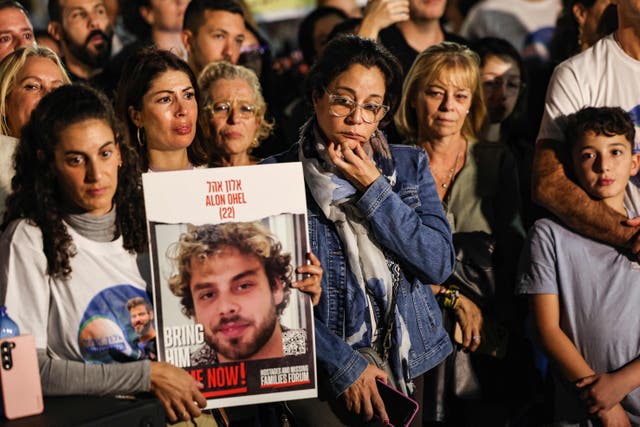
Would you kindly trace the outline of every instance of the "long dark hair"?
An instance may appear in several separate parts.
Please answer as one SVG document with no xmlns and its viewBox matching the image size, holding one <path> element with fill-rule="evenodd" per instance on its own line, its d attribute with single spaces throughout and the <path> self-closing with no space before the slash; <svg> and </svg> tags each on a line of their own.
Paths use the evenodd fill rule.
<svg viewBox="0 0 640 427">
<path fill-rule="evenodd" d="M 196 100 L 200 100 L 200 95 L 196 77 L 187 63 L 169 51 L 161 50 L 154 47 L 149 47 L 143 49 L 130 57 L 124 66 L 118 86 L 116 101 L 116 109 L 118 116 L 126 125 L 129 140 L 138 152 L 141 170 L 145 172 L 148 168 L 148 159 L 147 146 L 135 143 L 137 128 L 129 116 L 128 109 L 131 106 L 138 111 L 142 109 L 142 101 L 144 96 L 149 90 L 154 79 L 164 72 L 172 70 L 184 72 L 188 77 L 195 92 Z M 196 119 L 196 134 L 194 140 L 187 149 L 189 161 L 196 167 L 207 163 L 207 151 L 203 144 L 204 139 L 200 127 Z"/>
<path fill-rule="evenodd" d="M 116 117 L 110 102 L 102 93 L 83 85 L 66 85 L 56 89 L 42 99 L 23 128 L 15 156 L 15 175 L 12 181 L 12 192 L 7 199 L 4 220 L 0 227 L 3 231 L 12 220 L 26 219 L 40 228 L 42 233 L 44 253 L 47 259 L 47 272 L 51 277 L 66 278 L 71 274 L 70 260 L 75 254 L 71 237 L 63 221 L 64 213 L 68 211 L 63 202 L 64 198 L 57 183 L 54 161 L 54 153 L 61 132 L 69 126 L 86 120 L 95 119 L 106 122 L 113 131 L 120 151 L 122 164 L 118 171 L 118 185 L 114 198 L 116 209 L 116 236 L 123 235 L 123 247 L 132 252 L 144 252 L 147 248 L 147 240 L 144 207 L 137 156 L 124 137 L 122 125 Z"/>
</svg>

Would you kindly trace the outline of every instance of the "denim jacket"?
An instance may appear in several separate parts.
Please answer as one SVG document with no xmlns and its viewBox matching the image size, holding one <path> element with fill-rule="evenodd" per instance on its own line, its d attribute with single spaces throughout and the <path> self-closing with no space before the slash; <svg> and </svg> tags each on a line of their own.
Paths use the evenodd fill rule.
<svg viewBox="0 0 640 427">
<path fill-rule="evenodd" d="M 401 267 L 400 287 L 397 298 L 397 306 L 406 322 L 411 345 L 409 353 L 408 378 L 415 378 L 442 362 L 452 350 L 451 342 L 442 325 L 442 315 L 429 285 L 442 283 L 451 274 L 455 259 L 450 229 L 437 193 L 424 151 L 413 147 L 390 145 L 397 174 L 396 184 L 392 188 L 387 179 L 381 175 L 361 196 L 356 205 L 369 221 L 371 229 L 378 243 L 396 255 Z M 369 363 L 343 340 L 344 305 L 349 304 L 350 290 L 359 287 L 349 268 L 342 243 L 332 222 L 325 217 L 309 192 L 307 194 L 309 236 L 312 251 L 318 256 L 324 269 L 321 300 L 315 308 L 315 328 L 316 354 L 321 375 L 327 375 L 332 394 L 339 397 L 362 373 Z M 262 163 L 298 161 L 298 144 L 286 152 L 266 159 Z"/>
</svg>

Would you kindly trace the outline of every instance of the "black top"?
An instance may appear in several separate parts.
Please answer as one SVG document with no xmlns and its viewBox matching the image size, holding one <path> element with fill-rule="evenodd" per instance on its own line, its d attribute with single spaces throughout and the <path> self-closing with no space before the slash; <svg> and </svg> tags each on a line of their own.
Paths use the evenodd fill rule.
<svg viewBox="0 0 640 427">
<path fill-rule="evenodd" d="M 388 50 L 396 56 L 402 65 L 403 73 L 405 77 L 419 52 L 412 48 L 406 41 L 402 33 L 396 25 L 394 24 L 382 30 L 379 34 L 379 40 Z M 468 44 L 467 40 L 455 34 L 446 32 L 443 29 L 445 41 L 450 41 L 466 45 Z"/>
</svg>

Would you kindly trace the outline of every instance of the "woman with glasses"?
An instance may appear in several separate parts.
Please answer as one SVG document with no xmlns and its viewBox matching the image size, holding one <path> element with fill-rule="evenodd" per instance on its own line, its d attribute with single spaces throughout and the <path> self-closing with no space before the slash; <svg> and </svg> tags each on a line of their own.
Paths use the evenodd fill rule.
<svg viewBox="0 0 640 427">
<path fill-rule="evenodd" d="M 488 354 L 503 354 L 507 342 L 499 339 L 506 328 L 511 327 L 515 270 L 524 235 L 520 217 L 518 178 L 514 159 L 505 145 L 479 140 L 478 136 L 484 122 L 486 111 L 482 96 L 478 55 L 465 46 L 448 41 L 433 46 L 418 55 L 403 83 L 402 97 L 395 121 L 398 130 L 408 141 L 425 150 L 441 202 L 452 230 L 461 268 L 465 265 L 481 268 L 494 274 L 495 282 L 457 273 L 443 285 L 437 280 L 432 287 L 444 308 L 452 339 L 458 342 L 458 349 L 441 369 L 445 379 L 430 374 L 425 385 L 425 396 L 428 385 L 434 397 L 425 401 L 429 421 L 445 421 L 452 425 L 503 425 L 504 407 L 501 402 L 512 401 L 503 380 L 506 362 L 491 358 Z M 491 409 L 488 420 L 472 408 L 479 403 Z M 500 324 L 491 330 L 493 339 L 488 338 L 489 324 L 494 320 Z M 455 337 L 453 326 L 456 322 L 460 326 L 461 336 Z M 478 383 L 476 372 L 491 380 Z M 482 265 L 472 264 L 478 259 L 483 261 Z M 477 366 L 488 367 L 483 372 Z M 502 399 L 494 399 L 499 392 Z M 480 348 L 483 354 L 475 354 Z"/>
<path fill-rule="evenodd" d="M 224 62 L 214 62 L 205 67 L 200 76 L 198 82 L 201 92 L 201 124 L 209 144 L 210 158 L 209 166 L 234 166 L 255 164 L 259 160 L 251 155 L 252 150 L 259 146 L 260 142 L 271 134 L 273 126 L 265 117 L 266 106 L 258 79 L 254 72 L 245 67 Z"/>
<path fill-rule="evenodd" d="M 377 390 L 376 378 L 391 384 L 403 393 L 420 397 L 421 375 L 441 362 L 451 351 L 451 344 L 441 324 L 441 314 L 428 283 L 440 283 L 450 274 L 454 259 L 449 226 L 444 215 L 424 151 L 414 147 L 389 145 L 379 127 L 393 110 L 400 81 L 400 64 L 386 49 L 371 40 L 347 34 L 330 41 L 308 74 L 307 96 L 315 112 L 300 131 L 300 142 L 287 152 L 266 160 L 270 162 L 302 161 L 307 190 L 308 216 L 311 247 L 323 264 L 322 295 L 315 311 L 316 345 L 320 399 L 287 402 L 302 424 L 313 426 L 359 425 L 375 416 L 388 422 L 387 409 Z M 368 352 L 389 364 L 387 371 L 374 366 L 372 357 L 362 356 Z"/>
<path fill-rule="evenodd" d="M 126 124 L 129 139 L 138 152 L 142 171 L 162 171 L 190 169 L 206 164 L 207 154 L 202 145 L 197 118 L 198 114 L 198 88 L 196 79 L 188 64 L 172 53 L 154 48 L 146 48 L 130 57 L 125 65 L 118 87 L 116 106 L 118 115 Z"/>
</svg>

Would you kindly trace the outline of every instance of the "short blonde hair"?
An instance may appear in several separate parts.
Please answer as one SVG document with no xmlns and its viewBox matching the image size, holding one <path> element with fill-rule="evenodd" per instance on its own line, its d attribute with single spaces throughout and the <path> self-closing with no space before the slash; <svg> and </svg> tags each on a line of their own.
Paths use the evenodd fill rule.
<svg viewBox="0 0 640 427">
<path fill-rule="evenodd" d="M 209 124 L 207 120 L 207 114 L 202 113 L 202 109 L 211 101 L 208 90 L 217 81 L 221 79 L 233 80 L 238 79 L 244 80 L 249 86 L 253 93 L 253 102 L 257 109 L 256 116 L 259 120 L 258 128 L 256 132 L 256 137 L 250 146 L 250 151 L 260 145 L 260 142 L 266 138 L 271 134 L 274 124 L 265 118 L 266 109 L 266 105 L 258 78 L 252 70 L 243 66 L 233 64 L 223 61 L 209 63 L 202 71 L 198 79 L 198 83 L 201 93 L 200 107 L 201 111 L 200 117 L 202 118 L 201 124 L 203 129 L 209 129 Z"/>
<path fill-rule="evenodd" d="M 415 109 L 412 105 L 418 93 L 427 85 L 443 77 L 450 78 L 454 75 L 472 91 L 472 101 L 469 113 L 463 125 L 462 134 L 465 138 L 476 138 L 483 124 L 486 114 L 486 110 L 482 95 L 479 69 L 480 59 L 478 55 L 466 46 L 451 42 L 443 42 L 428 48 L 417 56 L 403 83 L 401 100 L 399 108 L 394 118 L 395 124 L 401 135 L 411 142 L 416 142 L 418 117 Z"/>
<path fill-rule="evenodd" d="M 0 134 L 5 135 L 9 135 L 9 128 L 7 118 L 7 99 L 14 87 L 16 76 L 25 64 L 28 58 L 33 57 L 47 58 L 56 64 L 59 68 L 65 84 L 70 84 L 71 82 L 58 56 L 50 49 L 43 46 L 30 45 L 15 50 L 6 56 L 0 63 Z"/>
</svg>

